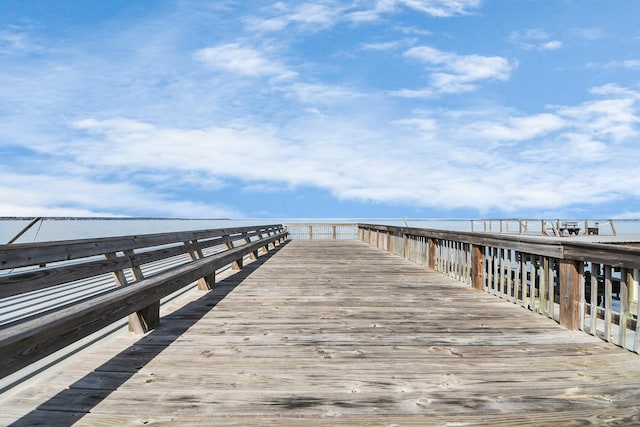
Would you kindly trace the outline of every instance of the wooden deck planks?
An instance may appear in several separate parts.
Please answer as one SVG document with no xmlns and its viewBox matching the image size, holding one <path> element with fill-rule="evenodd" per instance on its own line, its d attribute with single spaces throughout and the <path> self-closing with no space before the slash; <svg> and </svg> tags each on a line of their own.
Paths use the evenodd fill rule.
<svg viewBox="0 0 640 427">
<path fill-rule="evenodd" d="M 116 355 L 95 354 L 0 403 L 6 414 L 0 416 L 0 424 L 33 407 L 15 425 L 59 424 L 98 425 L 182 424 L 187 425 L 443 425 L 449 423 L 473 425 L 622 425 L 640 421 L 640 357 L 583 333 L 566 331 L 553 321 L 361 243 L 353 241 L 294 241 L 223 281 L 218 288 L 163 319 L 162 326 Z M 94 357 L 92 372 L 83 373 Z"/>
</svg>

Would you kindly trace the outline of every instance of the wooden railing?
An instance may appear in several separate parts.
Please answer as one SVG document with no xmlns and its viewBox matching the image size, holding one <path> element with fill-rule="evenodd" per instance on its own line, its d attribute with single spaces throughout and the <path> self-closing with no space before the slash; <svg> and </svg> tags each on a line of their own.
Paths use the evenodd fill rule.
<svg viewBox="0 0 640 427">
<path fill-rule="evenodd" d="M 291 240 L 355 240 L 357 237 L 358 224 L 336 223 L 291 223 L 284 226 Z"/>
<path fill-rule="evenodd" d="M 551 241 L 543 238 L 435 230 L 365 224 L 358 224 L 358 239 L 464 282 L 476 289 L 491 293 L 558 321 L 561 325 L 573 330 L 579 329 L 637 353 L 640 349 L 640 332 L 637 327 L 640 311 L 638 282 L 640 278 L 640 248 L 606 244 Z"/>
<path fill-rule="evenodd" d="M 230 264 L 236 269 L 241 269 L 245 255 L 253 258 L 286 240 L 287 234 L 282 225 L 260 226 L 93 239 L 10 245 L 0 245 L 0 302 L 23 294 L 34 295 L 64 286 L 73 285 L 106 277 L 110 278 L 112 286 L 105 290 L 57 307 L 52 307 L 31 316 L 0 326 L 0 378 L 12 373 L 129 315 L 130 330 L 143 333 L 159 325 L 159 305 L 162 298 L 197 281 L 198 289 L 205 290 L 214 287 L 216 270 Z"/>
<path fill-rule="evenodd" d="M 599 234 L 613 236 L 617 235 L 616 227 L 613 219 L 603 220 L 576 220 L 578 219 L 569 220 L 521 219 L 478 219 L 470 221 L 470 232 L 477 232 L 502 233 L 508 234 L 560 236 L 571 235 L 597 235 Z"/>
</svg>

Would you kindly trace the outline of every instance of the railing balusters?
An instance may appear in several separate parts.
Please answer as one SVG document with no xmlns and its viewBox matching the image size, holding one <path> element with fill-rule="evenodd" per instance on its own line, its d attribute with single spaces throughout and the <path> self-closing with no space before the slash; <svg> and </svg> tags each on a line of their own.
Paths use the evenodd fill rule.
<svg viewBox="0 0 640 427">
<path fill-rule="evenodd" d="M 638 352 L 640 348 L 640 333 L 636 333 L 640 311 L 637 282 L 640 263 L 640 250 L 610 245 L 593 247 L 587 243 L 564 242 L 550 239 L 546 242 L 521 236 L 498 236 L 480 233 L 457 232 L 377 225 L 361 224 L 357 236 L 373 245 L 460 281 L 546 316 L 571 329 L 582 330 Z M 618 266 L 617 256 L 609 255 L 607 251 L 621 253 L 623 266 Z M 613 292 L 620 283 L 616 297 Z M 633 340 L 627 337 L 628 332 L 632 334 Z"/>
</svg>

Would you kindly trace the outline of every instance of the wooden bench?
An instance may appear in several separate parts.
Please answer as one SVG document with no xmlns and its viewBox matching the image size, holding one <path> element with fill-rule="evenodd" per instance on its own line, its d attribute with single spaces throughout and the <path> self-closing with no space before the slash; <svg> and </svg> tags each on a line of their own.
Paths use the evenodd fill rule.
<svg viewBox="0 0 640 427">
<path fill-rule="evenodd" d="M 0 377 L 6 376 L 127 316 L 131 330 L 141 334 L 159 325 L 159 305 L 162 298 L 195 282 L 199 289 L 206 290 L 214 286 L 216 270 L 231 264 L 236 269 L 241 268 L 244 256 L 257 258 L 260 250 L 264 252 L 287 239 L 287 233 L 281 225 L 263 226 L 181 232 L 107 238 L 12 245 L 0 245 L 0 299 L 31 292 L 47 290 L 56 286 L 91 279 L 104 274 L 113 276 L 113 288 L 60 307 L 45 311 L 0 327 Z"/>
</svg>

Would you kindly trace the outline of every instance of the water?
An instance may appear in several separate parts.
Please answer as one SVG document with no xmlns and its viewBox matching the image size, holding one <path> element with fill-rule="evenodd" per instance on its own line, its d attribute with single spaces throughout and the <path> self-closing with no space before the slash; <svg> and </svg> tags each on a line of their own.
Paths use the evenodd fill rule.
<svg viewBox="0 0 640 427">
<path fill-rule="evenodd" d="M 148 219 L 128 218 L 124 219 L 90 218 L 72 218 L 62 219 L 48 218 L 34 225 L 14 243 L 23 243 L 117 236 L 232 227 L 271 224 L 302 223 L 366 223 L 436 229 L 456 231 L 471 231 L 471 219 L 412 219 L 390 218 L 325 218 L 319 219 L 289 218 L 227 219 Z M 32 219 L 0 218 L 0 244 L 6 243 L 25 227 Z M 640 234 L 640 220 L 616 220 L 614 224 L 618 234 Z M 474 231 L 500 231 L 500 220 L 487 221 L 474 220 Z M 518 220 L 502 220 L 503 232 L 518 232 Z M 530 233 L 539 233 L 540 220 L 528 220 Z M 599 220 L 601 229 L 605 233 L 611 232 L 608 220 Z M 591 224 L 598 220 L 591 220 Z"/>
</svg>

